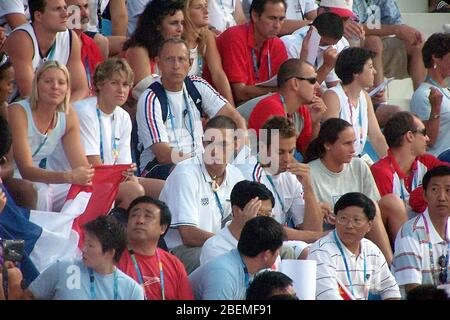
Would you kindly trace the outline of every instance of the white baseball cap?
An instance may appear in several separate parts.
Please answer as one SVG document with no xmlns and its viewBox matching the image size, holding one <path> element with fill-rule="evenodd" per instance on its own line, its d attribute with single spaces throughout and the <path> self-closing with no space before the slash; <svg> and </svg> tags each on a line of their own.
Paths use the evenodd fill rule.
<svg viewBox="0 0 450 320">
<path fill-rule="evenodd" d="M 352 17 L 356 17 L 356 14 L 352 11 L 353 1 L 354 0 L 321 0 L 320 2 L 320 6 L 322 7 L 326 7 L 330 8 L 330 12 L 334 13 L 338 15 L 343 18 Z"/>
</svg>

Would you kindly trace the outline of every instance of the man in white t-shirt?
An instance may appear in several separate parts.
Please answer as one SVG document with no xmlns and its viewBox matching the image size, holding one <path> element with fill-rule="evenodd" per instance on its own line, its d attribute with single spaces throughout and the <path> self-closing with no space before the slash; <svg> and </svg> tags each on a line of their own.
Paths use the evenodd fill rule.
<svg viewBox="0 0 450 320">
<path fill-rule="evenodd" d="M 237 183 L 231 192 L 230 199 L 232 210 L 232 220 L 216 234 L 205 242 L 202 248 L 200 259 L 200 264 L 203 265 L 213 258 L 229 251 L 237 247 L 238 242 L 242 229 L 247 221 L 259 215 L 271 216 L 273 207 L 275 200 L 271 191 L 261 183 L 245 180 Z"/>
<path fill-rule="evenodd" d="M 28 0 L 6 0 L 0 2 L 0 27 L 4 27 L 6 30 L 6 34 L 9 35 L 9 33 L 17 27 L 27 22 L 30 18 L 28 7 Z"/>
<path fill-rule="evenodd" d="M 260 130 L 259 153 L 258 157 L 250 156 L 248 148 L 244 147 L 233 163 L 239 168 L 247 180 L 263 183 L 275 196 L 275 205 L 273 209 L 273 218 L 285 226 L 287 236 L 289 240 L 300 240 L 306 242 L 312 242 L 324 235 L 322 231 L 322 213 L 314 191 L 308 165 L 296 162 L 293 157 L 296 144 L 296 131 L 293 123 L 285 117 L 275 116 L 268 120 Z M 294 228 L 286 227 L 293 224 Z"/>
<path fill-rule="evenodd" d="M 241 0 L 209 0 L 208 3 L 209 23 L 213 31 L 217 34 L 224 31 L 228 28 L 232 26 L 242 24 L 246 22 L 246 18 L 243 11 Z"/>
<path fill-rule="evenodd" d="M 230 194 L 235 184 L 244 179 L 239 170 L 232 165 L 228 164 L 235 150 L 237 141 L 235 136 L 236 124 L 227 116 L 216 116 L 209 120 L 206 126 L 203 141 L 205 152 L 202 156 L 197 156 L 177 164 L 175 168 L 167 179 L 160 196 L 160 200 L 166 202 L 172 214 L 172 222 L 169 230 L 165 237 L 167 248 L 185 264 L 188 274 L 199 266 L 199 256 L 204 242 L 222 229 L 226 222 L 230 220 L 231 214 Z"/>
<path fill-rule="evenodd" d="M 153 83 L 141 96 L 138 101 L 136 118 L 137 122 L 139 139 L 138 148 L 143 150 L 140 156 L 140 165 L 142 176 L 163 179 L 167 177 L 174 164 L 183 160 L 202 153 L 202 138 L 203 130 L 199 107 L 211 118 L 216 115 L 224 115 L 229 117 L 242 129 L 246 128 L 245 121 L 239 113 L 203 79 L 195 76 L 187 76 L 191 64 L 188 47 L 184 40 L 172 38 L 164 41 L 161 46 L 156 60 L 161 76 L 160 81 Z"/>
<path fill-rule="evenodd" d="M 333 70 L 336 62 L 337 56 L 341 51 L 349 46 L 348 42 L 343 36 L 344 29 L 341 17 L 334 13 L 326 12 L 318 15 L 315 19 L 312 24 L 317 30 L 320 36 L 320 41 L 316 59 L 314 65 L 317 72 L 317 79 L 319 84 L 325 81 L 328 88 L 336 85 L 339 83 L 339 79 Z M 300 58 L 303 42 L 310 28 L 306 26 L 297 30 L 290 35 L 284 36 L 280 39 L 284 42 L 289 58 Z"/>
</svg>

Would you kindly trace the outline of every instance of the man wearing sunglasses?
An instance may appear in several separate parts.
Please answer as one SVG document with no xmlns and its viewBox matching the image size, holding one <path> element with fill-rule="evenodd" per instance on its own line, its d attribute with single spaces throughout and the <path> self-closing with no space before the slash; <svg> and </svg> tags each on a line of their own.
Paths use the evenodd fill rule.
<svg viewBox="0 0 450 320">
<path fill-rule="evenodd" d="M 250 115 L 248 127 L 255 130 L 257 135 L 265 122 L 271 117 L 276 116 L 286 117 L 293 121 L 299 135 L 296 143 L 297 149 L 301 152 L 305 151 L 310 141 L 317 136 L 320 126 L 320 121 L 326 109 L 325 105 L 321 98 L 315 96 L 315 92 L 318 88 L 317 79 L 317 75 L 313 66 L 306 62 L 298 59 L 289 59 L 282 64 L 279 70 L 277 79 L 278 83 L 278 93 L 265 98 L 258 102 Z"/>
<path fill-rule="evenodd" d="M 403 296 L 416 287 L 420 285 L 430 284 L 439 287 L 448 287 L 450 282 L 448 277 L 449 265 L 450 241 L 450 232 L 449 228 L 450 220 L 450 166 L 438 166 L 428 171 L 423 178 L 422 182 L 425 200 L 428 204 L 427 210 L 422 214 L 410 220 L 403 225 L 398 234 L 395 243 L 395 255 L 392 264 L 394 275 L 402 291 Z"/>
<path fill-rule="evenodd" d="M 449 164 L 440 160 L 425 151 L 429 140 L 424 124 L 418 117 L 409 112 L 399 112 L 390 119 L 385 126 L 384 131 L 384 135 L 389 146 L 388 155 L 374 164 L 371 168 L 372 173 L 382 198 L 379 204 L 381 208 L 382 213 L 388 213 L 384 218 L 392 243 L 400 228 L 408 219 L 413 217 L 425 210 L 427 205 L 423 197 L 422 182 L 423 177 L 428 170 L 435 167 Z M 383 210 L 383 208 L 389 206 L 390 202 L 390 210 Z"/>
</svg>

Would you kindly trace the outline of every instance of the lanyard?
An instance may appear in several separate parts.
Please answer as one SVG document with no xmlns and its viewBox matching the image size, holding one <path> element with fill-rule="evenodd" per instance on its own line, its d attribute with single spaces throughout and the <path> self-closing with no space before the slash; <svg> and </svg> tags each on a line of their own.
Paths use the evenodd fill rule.
<svg viewBox="0 0 450 320">
<path fill-rule="evenodd" d="M 86 55 L 85 62 L 85 67 L 87 79 L 89 90 L 90 93 L 92 93 L 91 76 L 89 61 L 88 62 L 88 58 Z"/>
<path fill-rule="evenodd" d="M 157 247 L 155 252 L 156 254 L 159 271 L 160 282 L 161 286 L 161 290 L 162 300 L 166 300 L 165 298 L 165 294 L 164 275 L 163 266 L 159 253 L 158 249 Z M 146 297 L 145 291 L 143 277 L 136 259 L 133 250 L 129 250 L 130 255 L 132 259 L 138 278 L 139 284 L 143 287 L 144 291 L 145 298 L 147 301 L 147 295 Z"/>
<path fill-rule="evenodd" d="M 353 296 L 355 296 L 353 288 L 352 279 L 351 281 L 350 271 L 347 262 L 345 254 L 341 244 L 337 236 L 337 233 L 335 229 L 333 232 L 334 239 L 338 248 L 340 252 L 345 265 L 347 278 L 350 286 L 350 290 Z M 367 276 L 366 263 L 366 256 L 364 252 L 363 253 L 363 259 L 364 285 L 364 289 L 366 285 Z M 364 298 L 366 299 L 365 295 Z"/>
<path fill-rule="evenodd" d="M 102 0 L 98 0 L 97 5 L 97 13 L 98 25 L 98 29 L 101 34 L 102 28 L 102 11 L 101 13 Z"/>
<path fill-rule="evenodd" d="M 271 177 L 266 173 L 266 177 L 271 185 L 273 190 L 274 190 L 278 200 L 280 203 L 282 210 L 282 212 L 286 214 L 286 219 L 285 223 L 287 224 L 289 220 L 288 214 L 286 211 L 285 205 L 284 202 L 281 197 Z"/>
<path fill-rule="evenodd" d="M 197 60 L 198 70 L 197 75 L 200 77 L 202 77 L 203 69 L 203 59 L 199 52 L 197 52 Z"/>
<path fill-rule="evenodd" d="M 42 62 L 45 63 L 47 61 L 55 60 L 53 59 L 56 46 L 56 40 L 55 40 L 52 45 L 47 55 L 45 57 L 42 53 L 39 47 L 39 54 Z"/>
<path fill-rule="evenodd" d="M 114 165 L 117 164 L 117 160 L 119 155 L 117 141 L 121 139 L 115 137 L 116 126 L 115 117 L 114 113 L 113 112 L 112 118 L 112 122 L 113 126 L 111 126 L 111 138 L 112 142 L 111 143 L 112 147 L 113 163 Z M 104 157 L 103 138 L 102 125 L 101 120 L 101 116 L 99 108 L 97 107 L 96 109 L 98 121 L 99 122 L 100 140 L 100 156 L 103 163 L 104 163 Z"/>
<path fill-rule="evenodd" d="M 183 97 L 185 108 L 183 112 L 184 115 L 188 115 L 189 124 L 189 128 L 187 125 L 186 127 L 192 139 L 192 153 L 194 152 L 196 148 L 195 143 L 195 134 L 194 127 L 192 119 L 192 115 L 191 115 L 189 98 L 184 86 L 183 87 Z M 177 147 L 177 148 L 181 150 L 180 146 L 180 142 L 177 136 L 176 131 L 177 130 L 175 124 L 174 119 L 175 117 L 170 104 L 169 99 L 167 99 L 168 113 L 168 117 L 170 121 L 175 140 Z"/>
<path fill-rule="evenodd" d="M 244 278 L 245 288 L 248 288 L 250 283 L 250 275 L 248 271 L 248 269 L 245 263 L 241 254 L 239 252 L 239 255 L 241 259 L 243 269 L 244 273 Z"/>
<path fill-rule="evenodd" d="M 56 113 L 55 113 L 50 123 L 48 128 L 47 129 L 44 134 L 44 138 L 32 155 L 32 158 L 37 155 L 39 151 L 40 151 L 47 141 L 48 139 L 48 137 L 51 133 L 54 121 L 54 119 L 56 115 Z"/>
<path fill-rule="evenodd" d="M 298 10 L 299 10 L 302 17 L 301 20 L 305 20 L 305 17 L 303 11 L 302 6 L 300 2 L 300 0 L 297 0 L 298 6 Z"/>
<path fill-rule="evenodd" d="M 346 96 L 347 96 L 350 114 L 350 121 L 355 131 L 355 133 L 358 137 L 358 130 L 359 128 L 359 136 L 360 148 L 359 152 L 362 153 L 363 149 L 363 136 L 362 111 L 362 107 L 360 102 L 359 105 L 359 110 L 358 123 L 358 127 L 357 129 L 356 126 L 353 122 L 353 105 L 346 91 L 342 88 Z M 359 98 L 358 101 L 359 103 Z"/>
<path fill-rule="evenodd" d="M 288 117 L 288 112 L 287 107 L 285 101 L 285 99 L 283 95 L 279 94 L 280 96 L 280 100 L 282 104 L 284 111 L 286 117 Z"/>
<path fill-rule="evenodd" d="M 252 47 L 252 52 L 253 64 L 255 76 L 257 81 L 259 81 L 259 67 L 260 65 L 256 57 L 255 49 L 253 48 Z M 270 51 L 268 47 L 267 54 L 268 72 L 268 79 L 272 78 L 271 77 L 271 64 Z M 260 55 L 262 54 L 262 50 L 263 50 L 261 47 L 261 51 Z"/>
<path fill-rule="evenodd" d="M 431 241 L 430 232 L 427 220 L 424 214 L 422 214 L 422 216 L 424 223 L 427 236 L 429 253 L 430 262 L 431 276 L 433 283 L 434 285 L 435 283 L 435 271 L 436 273 L 434 262 L 434 258 Z M 450 241 L 446 238 L 447 246 L 446 264 L 445 268 L 447 269 L 448 268 L 448 264 L 450 247 Z M 446 237 L 447 235 L 447 229 L 448 225 L 446 225 L 445 232 Z"/>
<path fill-rule="evenodd" d="M 91 300 L 98 300 L 96 299 L 95 286 L 95 279 L 93 271 L 91 268 L 88 268 L 89 272 L 90 284 L 90 292 Z M 117 268 L 114 272 L 114 300 L 118 300 L 118 279 Z"/>
<path fill-rule="evenodd" d="M 212 193 L 213 192 L 216 204 L 220 212 L 221 216 L 221 221 L 222 225 L 224 223 L 225 213 L 224 209 L 222 205 L 218 194 L 216 190 L 214 190 L 212 181 L 211 183 L 210 181 L 211 189 Z M 200 165 L 200 170 L 204 179 L 205 182 L 207 182 L 205 173 L 203 172 L 201 164 L 201 162 L 199 159 Z M 223 184 L 225 181 L 224 179 Z"/>
<path fill-rule="evenodd" d="M 447 91 L 450 91 L 450 89 L 448 88 L 444 88 L 441 86 L 433 79 L 428 75 L 426 78 L 426 82 L 427 82 L 438 88 L 440 92 L 444 95 L 445 95 L 446 98 L 450 100 L 450 95 L 443 89 L 447 89 Z"/>
</svg>

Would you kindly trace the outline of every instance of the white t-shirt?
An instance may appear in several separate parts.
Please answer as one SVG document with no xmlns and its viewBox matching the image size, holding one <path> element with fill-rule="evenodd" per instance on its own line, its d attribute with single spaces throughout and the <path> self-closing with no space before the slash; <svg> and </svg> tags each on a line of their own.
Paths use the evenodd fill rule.
<svg viewBox="0 0 450 320">
<path fill-rule="evenodd" d="M 231 233 L 228 227 L 229 223 L 223 228 L 216 234 L 212 237 L 207 240 L 202 247 L 200 258 L 200 265 L 206 264 L 208 262 L 212 259 L 233 249 L 237 248 L 238 241 Z"/>
<path fill-rule="evenodd" d="M 351 292 L 352 288 L 354 297 L 358 300 L 363 300 L 367 299 L 369 291 L 380 294 L 382 299 L 395 298 L 400 298 L 400 293 L 399 288 L 380 249 L 370 240 L 363 238 L 360 242 L 361 249 L 359 255 L 357 256 L 347 249 L 336 234 L 337 239 L 340 244 L 346 259 L 352 283 L 351 287 L 347 275 L 347 271 L 344 259 L 335 240 L 333 231 L 318 240 L 310 246 L 310 251 L 308 259 L 317 260 L 316 289 L 316 300 L 343 300 L 339 292 L 337 278 Z M 364 275 L 364 269 L 366 269 L 366 273 Z"/>
<path fill-rule="evenodd" d="M 305 26 L 295 31 L 290 35 L 286 35 L 281 38 L 286 48 L 289 58 L 299 58 L 302 46 L 303 40 L 309 30 L 309 26 Z M 323 65 L 324 61 L 323 55 L 328 46 L 319 46 L 316 60 L 315 65 L 316 70 Z M 344 49 L 349 47 L 348 41 L 343 37 L 334 45 L 329 47 L 335 48 L 338 54 Z M 327 83 L 338 81 L 340 81 L 334 70 L 330 71 L 324 81 Z"/>
<path fill-rule="evenodd" d="M 131 0 L 127 2 L 128 20 L 128 24 L 127 35 L 130 36 L 135 31 L 139 17 L 142 13 L 144 10 L 146 6 L 152 0 Z"/>
<path fill-rule="evenodd" d="M 234 17 L 235 7 L 236 1 L 242 1 L 240 0 L 209 0 L 208 3 L 209 23 L 213 26 L 218 30 L 222 32 L 228 28 L 237 24 Z"/>
<path fill-rule="evenodd" d="M 235 184 L 244 179 L 240 171 L 232 165 L 227 165 L 225 178 L 217 193 L 218 199 L 223 210 L 223 217 L 216 198 L 211 186 L 212 180 L 206 169 L 204 162 L 200 156 L 180 162 L 175 168 L 169 176 L 166 181 L 160 195 L 160 200 L 166 202 L 172 214 L 172 222 L 169 230 L 165 237 L 166 245 L 171 249 L 182 244 L 182 241 L 177 226 L 190 225 L 209 232 L 216 233 L 220 231 L 222 227 L 222 222 L 227 220 L 231 214 L 230 194 Z"/>
<path fill-rule="evenodd" d="M 338 173 L 333 172 L 327 169 L 320 159 L 309 162 L 311 176 L 312 178 L 314 191 L 319 201 L 328 203 L 332 209 L 340 197 L 345 194 L 351 192 L 358 192 L 362 193 L 377 203 L 380 199 L 380 195 L 369 167 L 361 158 L 354 157 L 349 164 L 344 164 L 344 169 Z"/>
<path fill-rule="evenodd" d="M 170 147 L 179 149 L 186 153 L 202 154 L 203 150 L 202 141 L 203 130 L 200 113 L 183 85 L 183 91 L 175 92 L 166 91 L 168 102 L 167 120 L 163 122 L 160 102 L 155 93 L 150 89 L 145 90 L 138 101 L 136 119 L 138 127 L 139 147 L 143 147 L 140 160 L 141 170 L 156 157 L 150 148 L 154 143 L 165 142 L 169 143 Z M 195 76 L 189 76 L 202 97 L 202 106 L 203 110 L 209 117 L 213 117 L 228 101 L 224 98 L 203 79 Z"/>
<path fill-rule="evenodd" d="M 295 20 L 306 20 L 305 14 L 306 14 L 312 11 L 317 10 L 318 7 L 314 0 L 286 0 L 287 5 L 286 18 L 286 19 Z"/>
<path fill-rule="evenodd" d="M 413 95 L 410 105 L 411 107 L 411 111 L 417 114 L 421 120 L 425 121 L 429 120 L 431 111 L 431 105 L 428 97 L 430 93 L 431 87 L 437 88 L 443 96 L 440 112 L 439 124 L 440 126 L 438 135 L 436 141 L 432 147 L 427 150 L 437 157 L 443 152 L 450 149 L 450 88 L 438 88 L 427 82 L 423 82 L 416 90 Z"/>
<path fill-rule="evenodd" d="M 252 156 L 246 161 L 239 161 L 235 163 L 236 167 L 241 171 L 245 179 L 251 181 L 255 181 L 264 184 L 273 194 L 275 201 L 275 205 L 272 211 L 274 219 L 276 219 L 280 224 L 285 224 L 287 215 L 292 215 L 295 225 L 303 224 L 305 204 L 303 196 L 303 188 L 296 176 L 288 172 L 283 172 L 275 176 L 270 175 L 273 185 L 269 180 L 267 172 L 263 169 L 254 156 Z M 281 197 L 282 205 L 280 199 Z"/>
<path fill-rule="evenodd" d="M 30 19 L 30 15 L 28 7 L 28 0 L 4 0 L 0 1 L 0 26 L 1 26 L 6 28 L 6 34 L 9 35 L 12 31 L 6 20 L 6 15 L 18 13 L 24 14 L 27 20 L 29 21 Z"/>
<path fill-rule="evenodd" d="M 94 32 L 98 32 L 99 31 L 98 26 L 98 19 L 97 15 L 98 5 L 100 2 L 100 11 L 102 15 L 109 3 L 109 0 L 90 0 L 88 1 L 89 9 L 89 22 L 88 31 Z M 133 0 L 131 1 L 135 1 L 137 0 Z"/>
<path fill-rule="evenodd" d="M 400 286 L 403 296 L 405 296 L 404 285 L 409 284 L 431 284 L 438 285 L 440 268 L 438 262 L 440 256 L 449 254 L 449 244 L 441 238 L 430 219 L 428 208 L 424 213 L 406 222 L 402 227 L 398 233 L 395 242 L 395 248 L 392 269 L 397 281 Z M 434 272 L 432 275 L 429 247 L 430 241 L 432 245 L 432 254 L 434 266 Z M 427 234 L 424 219 L 426 219 L 429 231 L 429 237 Z M 450 228 L 447 228 L 447 239 L 450 239 Z M 450 226 L 450 217 L 446 223 Z M 449 277 L 446 284 L 450 283 Z"/>
<path fill-rule="evenodd" d="M 114 164 L 113 147 L 115 142 L 118 156 L 116 164 L 132 164 L 130 141 L 132 127 L 129 114 L 125 110 L 117 106 L 112 114 L 108 115 L 100 111 L 101 126 L 102 130 L 103 164 L 110 165 Z M 81 100 L 75 102 L 73 106 L 79 118 L 80 127 L 81 141 L 87 156 L 96 155 L 101 155 L 100 148 L 100 134 L 99 119 L 97 113 L 97 97 L 94 96 Z M 66 157 L 62 145 L 58 145 L 53 154 L 47 159 L 47 167 L 52 170 L 59 171 L 70 170 L 70 165 Z M 114 132 L 114 141 L 113 138 L 113 130 Z"/>
</svg>

